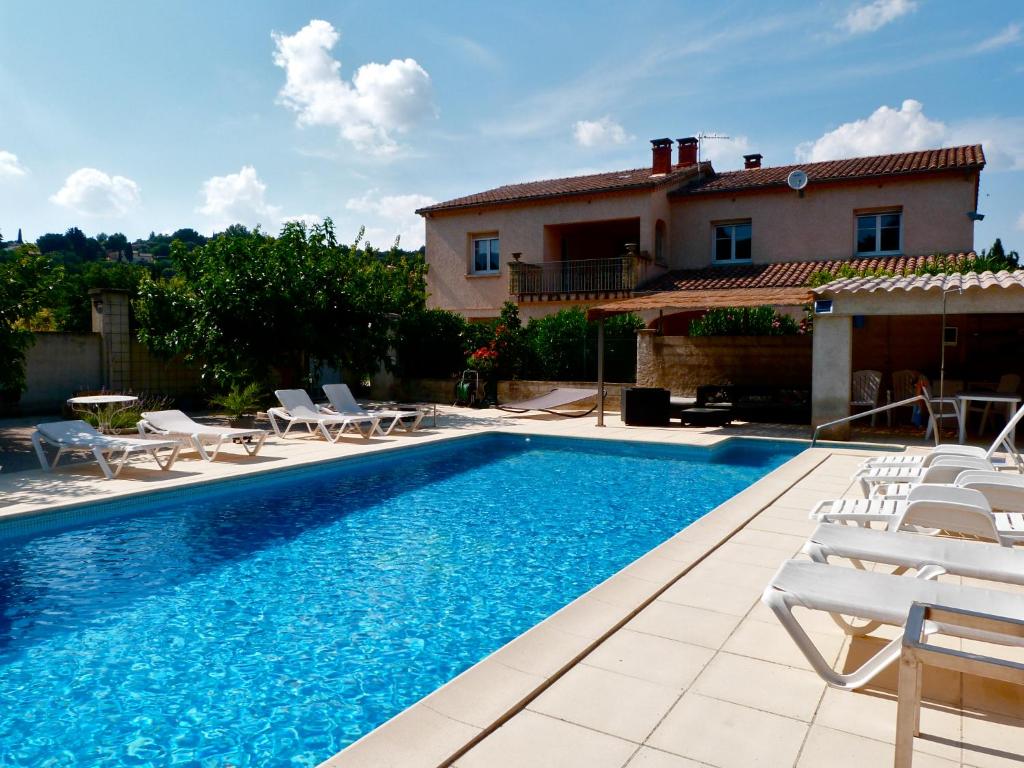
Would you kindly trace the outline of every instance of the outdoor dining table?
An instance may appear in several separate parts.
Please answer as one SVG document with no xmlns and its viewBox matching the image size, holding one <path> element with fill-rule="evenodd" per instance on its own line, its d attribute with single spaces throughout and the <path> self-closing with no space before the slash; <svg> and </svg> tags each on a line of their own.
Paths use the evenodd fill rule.
<svg viewBox="0 0 1024 768">
<path fill-rule="evenodd" d="M 138 401 L 138 396 L 110 394 L 112 395 L 97 395 L 73 397 L 66 400 L 74 412 L 90 412 L 94 407 L 97 419 L 97 427 L 100 432 L 106 434 L 111 433 L 112 421 L 115 415 L 129 408 Z"/>
<path fill-rule="evenodd" d="M 955 396 L 959 404 L 959 443 L 964 444 L 966 440 L 968 406 L 972 401 L 999 404 L 1005 404 L 1008 420 L 1012 417 L 1021 402 L 1022 398 L 1018 395 L 986 391 L 959 392 Z M 1015 430 L 1008 436 L 1012 445 L 1015 441 Z"/>
</svg>

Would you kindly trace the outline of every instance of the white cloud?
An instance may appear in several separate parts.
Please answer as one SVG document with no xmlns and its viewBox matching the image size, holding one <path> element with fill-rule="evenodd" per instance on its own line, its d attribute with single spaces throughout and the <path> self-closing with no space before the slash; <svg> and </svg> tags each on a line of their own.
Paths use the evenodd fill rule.
<svg viewBox="0 0 1024 768">
<path fill-rule="evenodd" d="M 1009 23 L 1007 27 L 998 33 L 980 42 L 974 49 L 977 52 L 986 52 L 1007 46 L 1020 41 L 1022 28 L 1019 23 Z"/>
<path fill-rule="evenodd" d="M 716 171 L 731 170 L 743 167 L 743 155 L 750 153 L 750 143 L 747 136 L 737 136 L 724 139 L 705 138 L 700 142 L 700 160 L 710 160 Z"/>
<path fill-rule="evenodd" d="M 415 250 L 424 244 L 425 225 L 423 219 L 415 213 L 417 209 L 435 203 L 436 199 L 420 194 L 392 195 L 379 195 L 376 190 L 371 190 L 359 198 L 349 199 L 346 204 L 347 209 L 363 214 L 371 220 L 361 222 L 367 226 L 366 239 L 378 247 L 389 247 L 396 236 L 400 236 L 402 248 L 409 250 Z"/>
<path fill-rule="evenodd" d="M 841 158 L 889 153 L 941 146 L 947 137 L 948 129 L 942 122 L 929 119 L 924 115 L 922 103 L 912 99 L 906 99 L 898 110 L 887 106 L 881 106 L 867 118 L 846 123 L 825 134 L 815 141 L 802 143 L 795 148 L 798 161 L 811 162 Z"/>
<path fill-rule="evenodd" d="M 795 150 L 797 161 L 808 162 L 979 143 L 983 145 L 989 170 L 1024 170 L 1024 117 L 973 118 L 949 124 L 926 117 L 920 102 L 908 98 L 898 110 L 887 106 L 880 107 L 867 118 L 846 123 L 815 140 L 799 144 Z"/>
<path fill-rule="evenodd" d="M 259 223 L 271 229 L 276 225 L 280 210 L 266 201 L 266 184 L 259 178 L 254 166 L 243 166 L 238 173 L 212 177 L 202 184 L 201 192 L 204 201 L 197 211 L 211 218 L 214 227 L 224 227 L 237 223 L 252 227 Z"/>
<path fill-rule="evenodd" d="M 93 168 L 81 168 L 68 176 L 61 189 L 49 198 L 51 202 L 86 216 L 123 216 L 136 208 L 140 201 L 140 190 L 135 181 L 122 176 L 112 176 Z"/>
<path fill-rule="evenodd" d="M 916 10 L 917 4 L 914 0 L 873 0 L 872 2 L 852 8 L 838 25 L 851 34 L 860 34 L 875 31 L 903 16 Z"/>
<path fill-rule="evenodd" d="M 601 148 L 624 144 L 632 138 L 622 126 L 606 115 L 595 121 L 577 121 L 574 125 L 574 138 L 578 145 L 588 148 Z"/>
<path fill-rule="evenodd" d="M 28 171 L 19 161 L 16 155 L 12 152 L 0 150 L 0 179 L 7 178 L 20 177 L 26 175 Z"/>
<path fill-rule="evenodd" d="M 394 135 L 405 133 L 421 120 L 436 115 L 430 76 L 414 59 L 393 59 L 388 64 L 370 63 L 358 67 L 350 84 L 340 76 L 341 64 L 329 54 L 341 36 L 329 22 L 314 19 L 293 35 L 272 34 L 275 45 L 274 63 L 286 71 L 286 81 L 279 94 L 280 103 L 296 112 L 298 124 L 305 126 L 333 126 L 359 149 L 381 155 L 393 154 L 398 148 Z"/>
</svg>

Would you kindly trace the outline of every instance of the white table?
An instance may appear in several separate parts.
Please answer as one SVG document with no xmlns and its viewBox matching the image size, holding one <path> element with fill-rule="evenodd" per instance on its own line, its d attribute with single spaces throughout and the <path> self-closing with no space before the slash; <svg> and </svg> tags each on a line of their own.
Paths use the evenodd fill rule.
<svg viewBox="0 0 1024 768">
<path fill-rule="evenodd" d="M 1004 394 L 992 392 L 965 392 L 956 394 L 956 398 L 959 403 L 959 443 L 963 444 L 966 440 L 968 405 L 973 401 L 1005 404 L 1007 412 L 1007 420 L 1011 419 L 1021 402 L 1022 397 L 1012 394 Z M 1015 429 L 1009 436 L 1012 445 L 1015 441 Z"/>
<path fill-rule="evenodd" d="M 112 395 L 76 396 L 67 400 L 73 411 L 81 413 L 90 412 L 95 408 L 99 431 L 108 435 L 111 431 L 113 417 L 117 414 L 128 409 L 138 401 L 138 397 L 131 395 Z"/>
</svg>

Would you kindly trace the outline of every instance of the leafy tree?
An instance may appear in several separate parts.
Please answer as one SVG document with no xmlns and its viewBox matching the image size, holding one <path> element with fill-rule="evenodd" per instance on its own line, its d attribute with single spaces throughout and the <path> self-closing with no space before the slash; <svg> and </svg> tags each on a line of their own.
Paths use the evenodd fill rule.
<svg viewBox="0 0 1024 768">
<path fill-rule="evenodd" d="M 170 237 L 172 241 L 177 240 L 182 242 L 189 246 L 193 247 L 205 244 L 208 239 L 192 228 L 183 228 L 175 231 Z"/>
<path fill-rule="evenodd" d="M 131 252 L 131 246 L 126 235 L 122 233 L 114 233 L 106 239 L 105 247 L 107 251 L 116 251 L 118 256 L 117 260 L 120 262 L 125 259 L 126 255 Z"/>
<path fill-rule="evenodd" d="M 140 340 L 163 355 L 180 354 L 203 367 L 205 377 L 220 385 L 265 380 L 276 374 L 284 384 L 305 382 L 312 362 L 340 367 L 361 377 L 375 371 L 390 349 L 394 323 L 405 316 L 424 312 L 426 267 L 422 258 L 393 250 L 386 253 L 338 244 L 330 219 L 309 229 L 298 221 L 286 224 L 277 238 L 237 225 L 190 251 L 180 239 L 170 247 L 177 275 L 169 280 L 144 279 L 136 306 Z"/>
<path fill-rule="evenodd" d="M 48 233 L 39 237 L 36 242 L 39 251 L 44 255 L 56 252 L 61 252 L 70 250 L 70 245 L 64 234 L 54 233 Z"/>
<path fill-rule="evenodd" d="M 399 373 L 402 377 L 415 378 L 447 378 L 463 370 L 465 366 L 467 353 L 463 348 L 463 340 L 467 324 L 466 320 L 458 313 L 439 309 L 428 309 L 418 313 L 409 313 L 398 322 L 395 346 Z"/>
<path fill-rule="evenodd" d="M 15 401 L 25 385 L 25 356 L 34 339 L 27 325 L 27 321 L 46 305 L 54 285 L 61 278 L 60 269 L 54 267 L 49 259 L 33 246 L 21 246 L 0 262 L 0 359 L 5 362 L 0 368 L 0 400 Z"/>
</svg>

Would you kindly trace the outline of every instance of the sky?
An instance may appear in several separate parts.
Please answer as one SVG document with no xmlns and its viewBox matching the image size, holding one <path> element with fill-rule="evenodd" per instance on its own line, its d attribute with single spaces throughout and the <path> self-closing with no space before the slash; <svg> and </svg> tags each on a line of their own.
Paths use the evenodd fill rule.
<svg viewBox="0 0 1024 768">
<path fill-rule="evenodd" d="M 498 3 L 304 2 L 51 2 L 0 4 L 0 234 L 12 240 L 21 227 L 26 240 L 77 225 L 89 234 L 120 231 L 133 238 L 190 226 L 207 234 L 237 222 L 275 232 L 289 218 L 332 219 L 341 238 L 349 241 L 365 225 L 369 242 L 387 248 L 398 234 L 407 249 L 422 245 L 425 227 L 415 208 L 508 183 L 647 166 L 652 138 L 716 133 L 730 138 L 705 140 L 701 152 L 719 171 L 738 168 L 746 152 L 761 152 L 766 166 L 981 142 L 989 162 L 982 176 L 975 247 L 986 248 L 999 236 L 1007 248 L 1024 249 L 1024 3 L 973 0 L 967 13 L 959 0 L 821 0 L 817 2 L 515 2 Z"/>
</svg>

